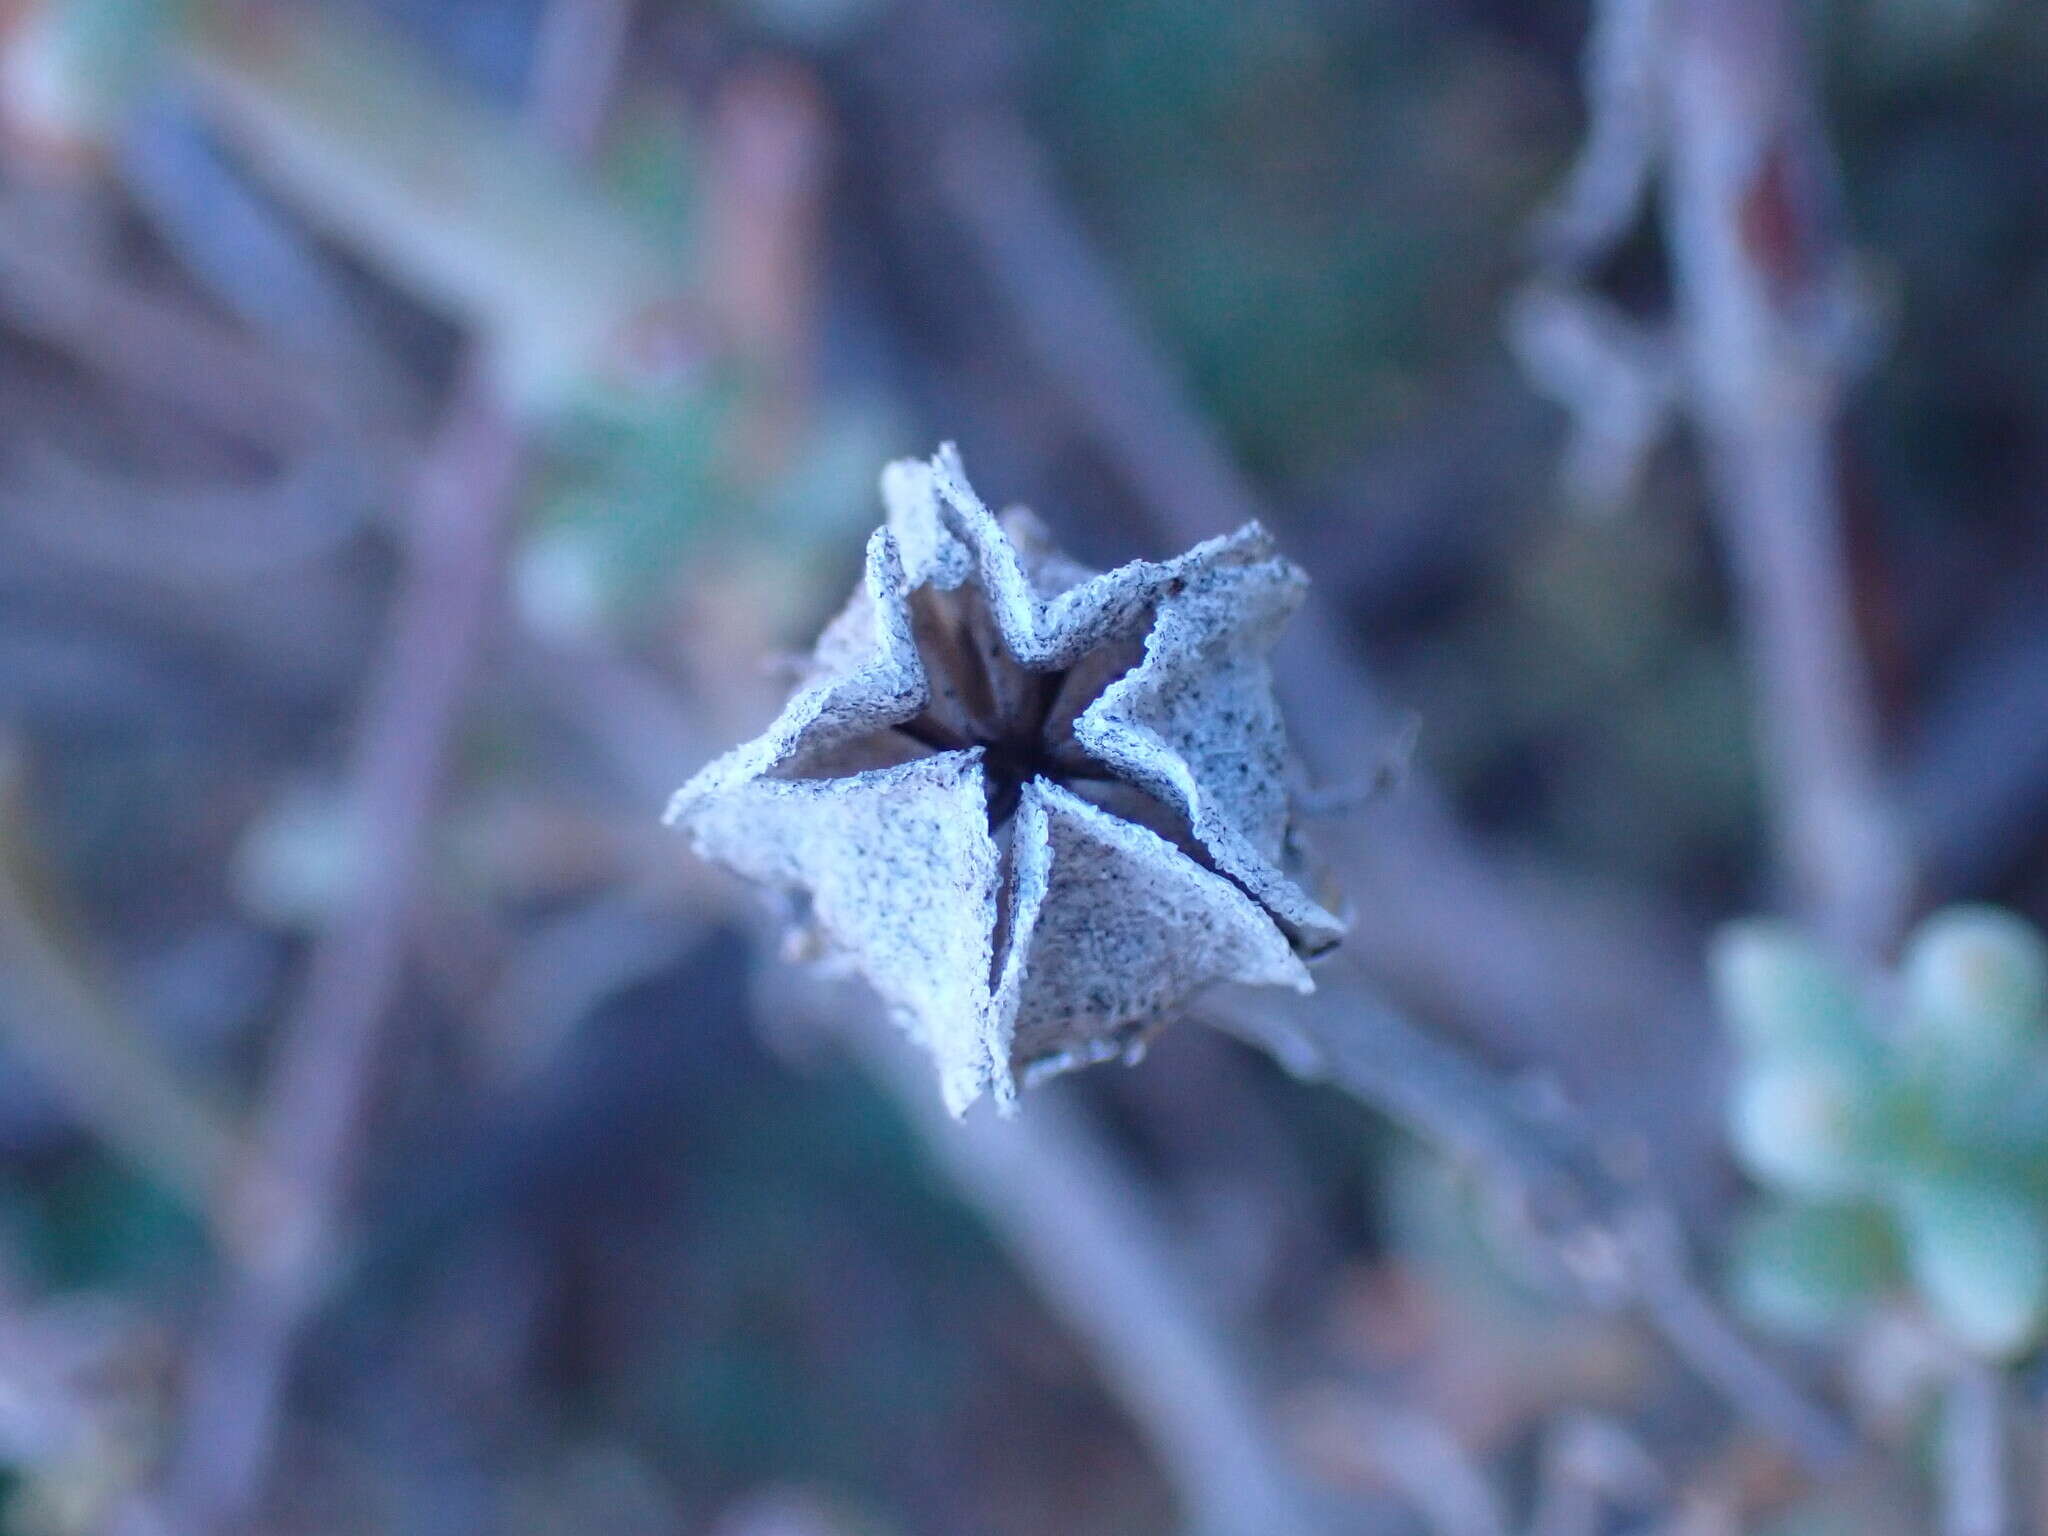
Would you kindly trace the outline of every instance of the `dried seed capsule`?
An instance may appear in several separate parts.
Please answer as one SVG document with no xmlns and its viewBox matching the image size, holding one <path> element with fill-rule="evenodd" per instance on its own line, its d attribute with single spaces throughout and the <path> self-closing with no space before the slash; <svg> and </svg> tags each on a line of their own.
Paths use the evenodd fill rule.
<svg viewBox="0 0 2048 1536">
<path fill-rule="evenodd" d="M 1265 652 L 1306 582 L 1255 524 L 1163 563 L 1139 562 L 1097 575 L 1058 555 L 1026 512 L 995 518 L 974 494 L 950 445 L 929 461 L 892 464 L 882 479 L 889 520 L 870 540 L 865 585 L 817 642 L 811 679 L 762 736 L 711 764 L 678 792 L 668 814 L 704 856 L 765 884 L 803 894 L 819 946 L 853 963 L 936 1060 L 946 1101 L 957 1114 L 987 1089 L 1007 1108 L 1016 1080 L 1128 1053 L 1195 990 L 1218 979 L 1312 989 L 1303 959 L 1335 944 L 1344 924 L 1302 888 L 1289 791 L 1295 768 L 1272 689 Z"/>
</svg>

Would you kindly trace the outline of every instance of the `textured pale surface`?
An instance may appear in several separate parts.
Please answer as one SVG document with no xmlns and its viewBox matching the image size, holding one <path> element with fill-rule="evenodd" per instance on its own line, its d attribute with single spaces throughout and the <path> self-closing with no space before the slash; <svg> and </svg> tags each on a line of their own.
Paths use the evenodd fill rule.
<svg viewBox="0 0 2048 1536">
<path fill-rule="evenodd" d="M 1125 1053 L 1201 986 L 1220 980 L 1311 988 L 1301 957 L 1334 944 L 1343 924 L 1297 886 L 1287 871 L 1292 765 L 1264 654 L 1306 583 L 1255 525 L 1170 560 L 1094 574 L 1057 554 L 1028 512 L 995 517 L 974 494 L 950 445 L 929 462 L 899 461 L 882 476 L 888 523 L 869 542 L 865 583 L 817 643 L 810 680 L 763 735 L 712 763 L 678 793 L 668 814 L 704 855 L 762 883 L 806 897 L 813 938 L 860 970 L 937 1062 L 946 1103 L 957 1113 L 985 1090 L 1009 1106 L 1017 1072 L 1037 1075 Z"/>
<path fill-rule="evenodd" d="M 843 778 L 795 781 L 753 778 L 705 798 L 692 807 L 688 824 L 700 853 L 751 879 L 808 893 L 812 920 L 828 939 L 848 955 L 938 1061 L 947 1103 L 963 1107 L 1008 1069 L 989 1022 L 988 989 L 997 907 L 998 853 L 985 821 L 980 768 L 971 753 L 951 753 Z"/>
<path fill-rule="evenodd" d="M 1310 989 L 1307 969 L 1267 914 L 1230 881 L 1202 869 L 1155 833 L 1092 806 L 1061 786 L 1039 781 L 1026 794 L 1039 808 L 1033 844 L 1045 850 L 1043 886 L 1025 924 L 1023 902 L 1012 943 L 1024 949 L 1028 979 L 1014 1021 L 1014 1053 L 1023 1059 L 1061 1064 L 1061 1053 L 1072 1053 L 1074 1066 L 1118 1052 L 1118 1028 L 1141 1027 L 1182 1001 L 1192 989 L 1218 979 Z"/>
</svg>

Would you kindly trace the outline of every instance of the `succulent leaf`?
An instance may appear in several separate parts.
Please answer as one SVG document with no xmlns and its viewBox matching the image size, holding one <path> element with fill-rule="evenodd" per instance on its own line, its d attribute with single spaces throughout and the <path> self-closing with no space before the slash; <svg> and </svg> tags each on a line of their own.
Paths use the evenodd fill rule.
<svg viewBox="0 0 2048 1536">
<path fill-rule="evenodd" d="M 1792 1202 L 1766 1205 L 1749 1215 L 1736 1241 L 1731 1285 L 1737 1302 L 1755 1321 L 1790 1333 L 1818 1336 L 1847 1323 L 1857 1309 L 1899 1278 L 1898 1249 L 1885 1214 L 1868 1206 Z"/>
<path fill-rule="evenodd" d="M 2019 1191 L 1991 1180 L 1966 1174 L 1921 1178 L 1902 1187 L 1895 1196 L 1909 1269 L 1934 1318 L 1966 1347 L 1992 1357 L 2011 1357 L 2035 1342 L 2048 1311 L 2048 1238 L 2039 1206 Z"/>
<path fill-rule="evenodd" d="M 1990 906 L 1958 906 L 1936 913 L 1920 926 L 1907 947 L 1902 966 L 1908 1024 L 1936 1050 L 2008 1062 L 2040 1043 L 2048 1010 L 2048 948 L 2035 928 L 2011 913 Z"/>
<path fill-rule="evenodd" d="M 1837 1050 L 1869 1039 L 1859 999 L 1845 974 L 1789 923 L 1759 919 L 1727 924 L 1716 935 L 1709 953 L 1709 973 L 1719 1008 L 1746 1051 Z"/>
</svg>

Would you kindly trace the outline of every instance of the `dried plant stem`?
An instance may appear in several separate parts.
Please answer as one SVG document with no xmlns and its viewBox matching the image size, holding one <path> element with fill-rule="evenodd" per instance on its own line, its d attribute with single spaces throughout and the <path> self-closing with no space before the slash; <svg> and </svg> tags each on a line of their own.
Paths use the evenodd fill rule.
<svg viewBox="0 0 2048 1536">
<path fill-rule="evenodd" d="M 249 154 L 257 169 L 320 223 L 369 256 L 395 281 L 465 324 L 500 390 L 521 403 L 552 404 L 589 375 L 631 371 L 641 351 L 666 338 L 677 276 L 659 244 L 565 154 L 589 109 L 540 107 L 528 112 L 530 132 L 434 73 L 432 63 L 369 12 L 345 5 L 208 0 L 180 35 L 180 61 L 194 83 L 194 101 Z M 583 99 L 608 69 L 579 62 L 620 46 L 604 21 L 550 22 L 541 42 L 551 58 L 534 82 L 533 101 Z"/>
<path fill-rule="evenodd" d="M 1086 1342 L 1108 1385 L 1144 1433 L 1183 1504 L 1182 1517 L 1194 1536 L 1307 1536 L 1361 1528 L 1358 1517 L 1339 1523 L 1323 1511 L 1280 1454 L 1258 1389 L 1202 1303 L 1145 1195 L 1111 1149 L 1057 1089 L 1036 1092 L 1026 1113 L 1011 1121 L 980 1113 L 956 1121 L 942 1110 L 927 1070 L 872 1021 L 847 1033 L 919 1131 L 932 1158 L 995 1230 L 1057 1313 Z"/>
<path fill-rule="evenodd" d="M 2007 1491 L 2007 1433 L 2004 1383 L 1997 1368 L 1976 1360 L 1959 1361 L 1941 1404 L 1937 1466 L 1940 1492 L 1940 1530 L 1943 1536 L 2010 1536 L 2013 1526 Z"/>
<path fill-rule="evenodd" d="M 260 1494 L 276 1437 L 282 1390 L 295 1336 L 317 1302 L 352 1192 L 376 1063 L 397 988 L 407 926 L 437 791 L 495 591 L 500 528 L 524 459 L 521 434 L 475 379 L 463 388 L 426 460 L 412 520 L 405 573 L 351 769 L 366 845 L 376 851 L 348 905 L 314 949 L 302 1004 L 286 1026 L 257 1123 L 258 1160 L 231 1196 L 237 1267 L 194 1349 L 183 1417 L 187 1441 L 174 1462 L 166 1499 L 172 1529 L 221 1530 L 245 1518 Z"/>
<path fill-rule="evenodd" d="M 1838 245 L 1830 165 L 1790 11 L 1771 0 L 1683 0 L 1668 34 L 1670 160 L 1664 200 L 1681 335 L 1691 374 L 1691 403 L 1716 485 L 1757 689 L 1756 705 L 1784 864 L 1808 919 L 1852 953 L 1874 956 L 1894 937 L 1913 886 L 1908 851 L 1880 782 L 1872 690 L 1858 646 L 1844 554 L 1834 438 L 1853 327 L 1846 254 Z"/>
<path fill-rule="evenodd" d="M 134 1512 L 133 1529 L 201 1532 L 233 1528 L 248 1518 L 262 1494 L 277 1438 L 286 1376 L 296 1336 L 318 1301 L 355 1183 L 376 1065 L 396 994 L 407 930 L 441 781 L 499 586 L 502 536 L 528 461 L 526 434 L 504 402 L 480 352 L 474 354 L 422 465 L 405 533 L 404 565 L 388 635 L 365 704 L 350 771 L 366 848 L 365 876 L 314 950 L 302 1004 L 285 1027 L 256 1128 L 260 1158 L 236 1188 L 230 1219 L 239 1240 L 238 1264 L 193 1349 L 182 1419 L 184 1436 L 160 1504 Z M 600 67 L 543 62 L 538 78 L 608 95 L 624 21 L 595 16 L 549 25 L 544 37 L 564 47 L 607 46 L 612 58 Z M 547 99 L 536 104 L 536 122 L 580 147 L 595 129 L 597 106 Z M 618 11 L 625 0 L 558 0 L 558 4 L 595 13 Z"/>
<path fill-rule="evenodd" d="M 211 1211 L 226 1176 L 240 1155 L 237 1140 L 224 1118 L 181 1086 L 171 1064 L 158 1058 L 128 1020 L 104 998 L 49 931 L 27 889 L 35 872 L 17 867 L 25 852 L 14 844 L 26 835 L 26 817 L 18 806 L 20 763 L 0 745 L 0 1033 L 17 1057 L 87 1129 L 202 1213 Z"/>
<path fill-rule="evenodd" d="M 1770 0 L 1603 0 L 1588 53 L 1588 89 L 1595 120 L 1570 187 L 1543 229 L 1545 253 L 1565 282 L 1580 280 L 1624 237 L 1654 170 L 1662 169 L 1663 214 L 1671 256 L 1683 400 L 1699 431 L 1718 502 L 1755 684 L 1755 707 L 1781 863 L 1802 916 L 1846 953 L 1875 964 L 1896 936 L 1915 884 L 1910 851 L 1881 779 L 1873 689 L 1858 645 L 1834 447 L 1841 392 L 1860 337 L 1848 255 L 1840 240 L 1832 166 L 1791 12 Z M 1667 1338 L 1709 1372 L 1718 1366 L 1729 1395 L 1765 1406 L 1779 1394 L 1771 1374 L 1759 1374 L 1717 1312 L 1683 1278 L 1673 1230 L 1665 1280 L 1644 1298 Z"/>
<path fill-rule="evenodd" d="M 301 228 L 259 190 L 214 142 L 187 105 L 165 91 L 150 103 L 122 137 L 117 163 L 123 188 L 183 269 L 217 304 L 291 355 L 313 362 L 361 414 L 377 419 L 403 419 L 419 405 L 417 385 L 400 371 L 387 348 L 358 313 L 332 265 Z"/>
<path fill-rule="evenodd" d="M 1540 252 L 1550 262 L 1579 269 L 1625 240 L 1654 178 L 1663 132 L 1662 55 L 1669 0 L 1603 0 L 1594 7 L 1582 61 L 1582 77 L 1589 115 L 1587 133 L 1556 202 L 1541 215 L 1536 239 Z"/>
<path fill-rule="evenodd" d="M 1598 1304 L 1633 1304 L 1677 1356 L 1743 1416 L 1818 1468 L 1839 1464 L 1855 1452 L 1855 1435 L 1747 1340 L 1694 1278 L 1678 1222 L 1653 1189 L 1605 1156 L 1591 1134 L 1560 1108 L 1524 1102 L 1456 1049 L 1429 1036 L 1364 991 L 1326 974 L 1325 991 L 1343 993 L 1296 1006 L 1223 994 L 1205 1010 L 1212 1022 L 1272 1054 L 1297 1075 L 1330 1083 L 1484 1173 L 1497 1188 L 1514 1193 L 1529 1234 L 1546 1244 L 1565 1275 Z"/>
<path fill-rule="evenodd" d="M 1751 1423 L 1775 1435 L 1814 1470 L 1838 1469 L 1854 1455 L 1859 1445 L 1853 1429 L 1811 1397 L 1745 1335 L 1695 1274 L 1683 1235 L 1667 1208 L 1640 1195 L 1634 1207 L 1624 1209 L 1618 1231 L 1623 1235 L 1633 1293 L 1647 1320 L 1675 1354 Z"/>
<path fill-rule="evenodd" d="M 1601 0 L 1586 53 L 1592 125 L 1564 193 L 1537 230 L 1544 271 L 1525 296 L 1521 313 L 1554 299 L 1553 314 L 1580 314 L 1573 336 L 1618 365 L 1625 350 L 1595 337 L 1619 318 L 1589 288 L 1589 275 L 1626 237 L 1653 177 L 1660 185 L 1676 308 L 1677 394 L 1698 430 L 1721 518 L 1755 685 L 1755 714 L 1780 862 L 1801 915 L 1848 954 L 1874 961 L 1895 937 L 1915 884 L 1912 856 L 1880 766 L 1875 702 L 1858 641 L 1844 547 L 1835 440 L 1842 388 L 1864 338 L 1849 254 L 1842 241 L 1832 164 L 1792 11 L 1773 0 Z M 1550 381 L 1586 427 L 1641 407 L 1642 368 L 1583 369 L 1584 399 Z M 1547 354 L 1524 347 L 1540 379 Z"/>
</svg>

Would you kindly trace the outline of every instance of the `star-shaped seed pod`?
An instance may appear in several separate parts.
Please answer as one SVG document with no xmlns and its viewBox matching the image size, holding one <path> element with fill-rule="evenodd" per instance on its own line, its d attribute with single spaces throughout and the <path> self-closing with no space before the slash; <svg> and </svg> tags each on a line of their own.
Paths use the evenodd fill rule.
<svg viewBox="0 0 2048 1536">
<path fill-rule="evenodd" d="M 993 516 L 972 490 L 950 444 L 929 461 L 897 461 L 881 478 L 888 521 L 869 540 L 864 585 L 816 643 L 808 680 L 763 735 L 710 764 L 677 793 L 667 814 L 705 857 L 795 897 L 804 938 L 858 970 L 937 1063 L 944 1099 L 956 1115 L 987 1090 L 1008 1111 L 1018 1081 L 1137 1052 L 1150 1032 L 1200 987 L 1219 980 L 1313 990 L 1304 959 L 1336 944 L 1344 924 L 1303 889 L 1288 789 L 1296 770 L 1273 693 L 1266 651 L 1307 584 L 1255 523 L 1164 563 L 1138 562 L 1098 575 L 1059 555 L 1028 511 Z"/>
</svg>

